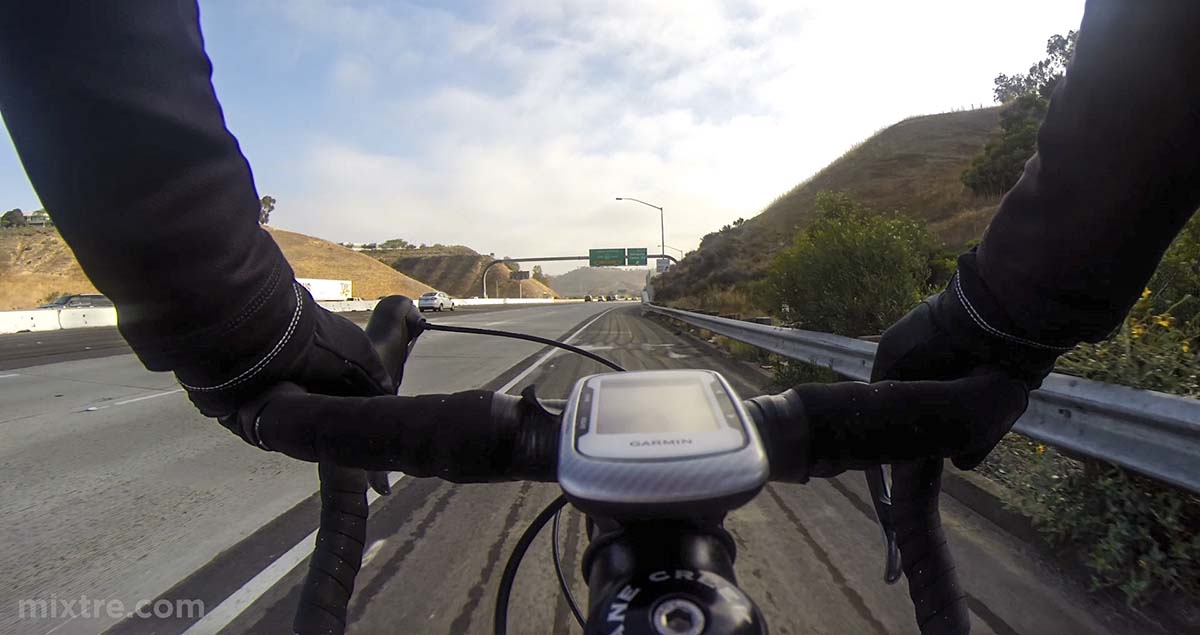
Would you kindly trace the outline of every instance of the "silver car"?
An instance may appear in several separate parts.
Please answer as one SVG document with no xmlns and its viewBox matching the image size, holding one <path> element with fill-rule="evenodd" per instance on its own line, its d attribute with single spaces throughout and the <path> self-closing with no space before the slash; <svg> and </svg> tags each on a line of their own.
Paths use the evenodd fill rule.
<svg viewBox="0 0 1200 635">
<path fill-rule="evenodd" d="M 421 312 L 428 310 L 442 311 L 447 309 L 451 311 L 455 311 L 455 305 L 453 300 L 448 294 L 438 291 L 432 291 L 424 294 L 418 299 L 418 307 Z"/>
</svg>

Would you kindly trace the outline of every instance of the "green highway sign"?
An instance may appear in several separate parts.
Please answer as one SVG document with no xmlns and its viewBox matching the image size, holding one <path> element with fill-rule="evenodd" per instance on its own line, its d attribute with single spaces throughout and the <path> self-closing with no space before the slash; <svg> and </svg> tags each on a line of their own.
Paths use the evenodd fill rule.
<svg viewBox="0 0 1200 635">
<path fill-rule="evenodd" d="M 643 266 L 647 265 L 647 248 L 626 248 L 628 266 Z"/>
<path fill-rule="evenodd" d="M 612 266 L 625 266 L 626 250 L 621 247 L 616 249 L 593 249 L 589 250 L 589 266 L 593 267 Z"/>
</svg>

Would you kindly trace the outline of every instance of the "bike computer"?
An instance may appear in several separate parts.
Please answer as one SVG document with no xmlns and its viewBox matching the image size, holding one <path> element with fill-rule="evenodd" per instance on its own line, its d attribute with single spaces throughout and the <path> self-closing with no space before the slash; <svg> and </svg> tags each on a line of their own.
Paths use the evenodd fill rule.
<svg viewBox="0 0 1200 635">
<path fill-rule="evenodd" d="M 709 516 L 732 510 L 754 497 L 767 480 L 769 470 L 765 451 L 755 428 L 735 392 L 720 374 L 709 370 L 658 370 L 591 375 L 576 382 L 563 414 L 563 427 L 559 453 L 558 482 L 569 500 L 584 513 L 620 519 Z"/>
</svg>

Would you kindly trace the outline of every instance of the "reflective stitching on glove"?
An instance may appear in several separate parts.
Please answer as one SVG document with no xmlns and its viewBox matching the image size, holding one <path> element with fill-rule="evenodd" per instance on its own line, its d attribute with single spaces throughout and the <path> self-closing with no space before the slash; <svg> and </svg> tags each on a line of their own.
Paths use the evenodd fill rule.
<svg viewBox="0 0 1200 635">
<path fill-rule="evenodd" d="M 956 274 L 954 278 L 954 287 L 958 297 L 970 316 L 977 325 L 987 332 L 995 336 L 1028 346 L 1048 350 L 1061 352 L 1070 351 L 1074 347 L 1058 347 L 1044 344 L 1005 333 L 989 325 L 977 312 L 966 297 L 961 285 L 960 277 Z"/>
<path fill-rule="evenodd" d="M 293 289 L 295 294 L 296 306 L 292 319 L 285 333 L 281 339 L 270 352 L 253 366 L 236 377 L 215 386 L 205 387 L 193 386 L 180 382 L 181 386 L 190 391 L 197 392 L 208 392 L 226 389 L 247 381 L 268 365 L 287 343 L 293 334 L 299 322 L 303 307 L 302 297 L 299 284 L 293 281 Z"/>
</svg>

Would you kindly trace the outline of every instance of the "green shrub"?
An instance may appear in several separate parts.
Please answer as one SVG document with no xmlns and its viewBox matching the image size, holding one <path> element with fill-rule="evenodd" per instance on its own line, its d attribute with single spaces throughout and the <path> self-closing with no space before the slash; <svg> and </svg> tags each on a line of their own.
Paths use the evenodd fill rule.
<svg viewBox="0 0 1200 635">
<path fill-rule="evenodd" d="M 1151 297 L 1153 310 L 1159 313 L 1169 312 L 1182 323 L 1194 323 L 1200 316 L 1200 213 L 1196 213 L 1175 239 L 1159 264 L 1154 275 L 1147 286 L 1154 293 Z"/>
<path fill-rule="evenodd" d="M 1085 564 L 1091 571 L 1093 585 L 1098 588 L 1115 587 L 1121 591 L 1130 605 L 1145 604 L 1164 590 L 1200 598 L 1200 498 L 1117 467 L 1092 461 L 1081 462 L 1066 458 L 1043 446 L 1034 444 L 1039 450 L 1033 460 L 1011 477 L 1015 482 L 1013 507 L 1031 518 L 1035 526 L 1055 544 L 1077 548 Z"/>
<path fill-rule="evenodd" d="M 1001 132 L 986 144 L 981 154 L 976 156 L 961 177 L 962 182 L 975 193 L 982 196 L 993 196 L 1005 193 L 1018 181 L 1028 160 L 1035 153 L 1037 132 L 1046 111 L 1048 100 L 1036 94 L 1030 94 L 1019 97 L 1003 107 L 1000 118 Z"/>
<path fill-rule="evenodd" d="M 1190 397 L 1200 397 L 1200 360 L 1197 356 L 1197 340 L 1200 336 L 1200 326 L 1195 322 L 1183 323 L 1171 313 L 1178 307 L 1194 302 L 1190 296 L 1186 296 L 1163 312 L 1156 312 L 1156 304 L 1153 292 L 1147 288 L 1134 306 L 1116 334 L 1106 340 L 1093 344 L 1083 343 L 1059 359 L 1056 371 L 1108 383 L 1118 384 Z"/>
<path fill-rule="evenodd" d="M 1056 543 L 1078 547 L 1097 587 L 1117 587 L 1131 605 L 1146 603 L 1164 590 L 1200 597 L 1200 498 L 1115 466 L 1092 460 L 1076 461 L 1036 443 L 1031 444 L 1038 449 L 1007 477 L 1015 494 L 1014 507 L 1031 518 L 1036 527 Z M 1195 321 L 1185 324 L 1171 313 L 1193 300 L 1186 294 L 1165 308 L 1151 289 L 1146 289 L 1114 336 L 1096 344 L 1082 344 L 1059 360 L 1058 371 L 1091 379 L 1200 398 L 1200 363 L 1195 352 L 1199 331 Z"/>
<path fill-rule="evenodd" d="M 818 217 L 804 230 L 798 233 L 792 246 L 778 253 L 762 283 L 761 291 L 772 306 L 778 307 L 785 320 L 801 328 L 852 336 L 880 333 L 917 303 L 928 289 L 933 241 L 922 225 L 912 220 L 893 215 L 872 214 L 844 193 L 821 192 L 817 197 Z"/>
<path fill-rule="evenodd" d="M 773 370 L 773 378 L 767 389 L 773 392 L 781 392 L 802 383 L 831 383 L 845 380 L 829 368 L 791 359 L 773 356 L 772 362 Z"/>
</svg>

